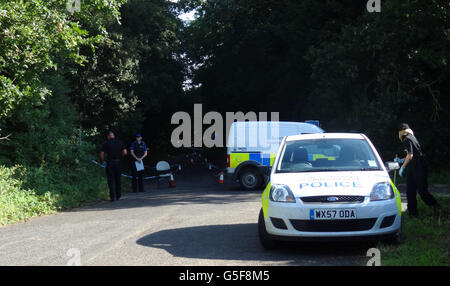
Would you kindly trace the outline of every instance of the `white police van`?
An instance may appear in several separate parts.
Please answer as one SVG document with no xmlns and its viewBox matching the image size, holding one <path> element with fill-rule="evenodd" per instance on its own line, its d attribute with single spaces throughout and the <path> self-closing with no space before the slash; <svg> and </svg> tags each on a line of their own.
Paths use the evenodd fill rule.
<svg viewBox="0 0 450 286">
<path fill-rule="evenodd" d="M 274 248 L 278 241 L 309 238 L 320 239 L 360 237 L 368 238 L 381 236 L 393 242 L 398 242 L 401 237 L 401 196 L 387 172 L 398 168 L 398 163 L 389 162 L 385 167 L 375 147 L 364 134 L 323 133 L 315 134 L 288 136 L 283 139 L 276 156 L 270 175 L 270 179 L 262 196 L 262 208 L 260 213 L 258 226 L 260 240 L 264 248 Z"/>
<path fill-rule="evenodd" d="M 240 184 L 243 189 L 249 190 L 253 190 L 259 187 L 264 187 L 264 177 L 259 170 L 259 166 L 272 166 L 278 149 L 282 140 L 285 136 L 302 134 L 319 133 L 325 132 L 321 128 L 313 124 L 298 122 L 274 121 L 238 121 L 231 124 L 229 131 L 227 146 L 227 176 Z"/>
</svg>

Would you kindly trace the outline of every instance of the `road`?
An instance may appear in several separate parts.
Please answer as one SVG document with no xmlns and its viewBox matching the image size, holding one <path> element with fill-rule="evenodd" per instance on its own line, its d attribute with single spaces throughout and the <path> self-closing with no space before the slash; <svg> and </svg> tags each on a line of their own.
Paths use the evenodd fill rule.
<svg viewBox="0 0 450 286">
<path fill-rule="evenodd" d="M 374 244 L 366 242 L 353 243 L 348 242 L 322 243 L 286 243 L 279 250 L 265 252 L 259 244 L 257 232 L 257 219 L 260 208 L 260 191 L 250 192 L 241 191 L 232 184 L 219 185 L 211 171 L 199 167 L 192 169 L 185 169 L 176 175 L 176 188 L 163 187 L 158 190 L 153 182 L 146 185 L 146 192 L 137 194 L 127 193 L 122 200 L 115 202 L 103 202 L 71 211 L 35 218 L 27 222 L 0 227 L 0 265 L 64 265 L 76 263 L 83 265 L 174 265 L 178 266 L 193 265 L 257 266 L 262 265 L 363 265 L 367 259 L 366 252 Z"/>
</svg>

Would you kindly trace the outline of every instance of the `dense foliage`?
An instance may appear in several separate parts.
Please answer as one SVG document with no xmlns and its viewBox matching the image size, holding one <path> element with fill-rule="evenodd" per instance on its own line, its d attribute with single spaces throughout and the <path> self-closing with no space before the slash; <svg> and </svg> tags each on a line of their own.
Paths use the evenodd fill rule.
<svg viewBox="0 0 450 286">
<path fill-rule="evenodd" d="M 436 168 L 447 167 L 450 149 L 445 145 L 450 133 L 448 124 L 450 83 L 449 79 L 450 41 L 450 3 L 446 1 L 382 0 L 382 13 L 367 13 L 365 1 L 337 0 L 326 1 L 266 0 L 249 0 L 245 1 L 227 0 L 191 1 L 187 0 L 181 5 L 197 7 L 197 19 L 185 30 L 185 39 L 188 47 L 187 51 L 192 67 L 193 85 L 198 86 L 197 95 L 210 109 L 223 111 L 280 111 L 280 119 L 299 121 L 318 118 L 327 131 L 364 132 L 374 141 L 385 159 L 392 159 L 400 146 L 396 133 L 398 125 L 402 122 L 408 122 L 415 131 Z"/>
<path fill-rule="evenodd" d="M 77 206 L 84 202 L 106 197 L 106 188 L 103 171 L 90 163 L 89 159 L 98 154 L 99 144 L 104 138 L 106 128 L 115 128 L 118 134 L 132 134 L 141 128 L 145 112 L 156 112 L 160 106 L 147 107 L 142 102 L 151 102 L 161 105 L 151 88 L 144 89 L 148 85 L 155 89 L 164 90 L 163 81 L 174 90 L 179 86 L 178 93 L 182 92 L 183 66 L 173 66 L 176 43 L 175 33 L 180 21 L 169 11 L 170 3 L 163 1 L 83 0 L 79 12 L 66 8 L 67 0 L 13 0 L 0 2 L 0 138 L 1 191 L 0 212 L 1 224 L 53 211 Z M 174 97 L 174 91 L 158 97 L 168 101 L 167 95 Z M 152 38 L 146 38 L 148 30 L 154 32 Z M 155 77 L 153 81 L 148 79 L 149 74 Z M 120 14 L 131 15 L 124 19 Z M 133 11 L 142 13 L 133 16 Z M 138 33 L 139 24 L 143 30 Z M 152 67 L 158 63 L 158 70 Z M 171 81 L 171 76 L 179 81 Z"/>
</svg>

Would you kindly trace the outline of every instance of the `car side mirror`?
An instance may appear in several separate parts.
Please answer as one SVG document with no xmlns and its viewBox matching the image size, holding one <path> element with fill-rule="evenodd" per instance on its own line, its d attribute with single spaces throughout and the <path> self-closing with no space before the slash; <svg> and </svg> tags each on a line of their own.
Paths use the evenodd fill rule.
<svg viewBox="0 0 450 286">
<path fill-rule="evenodd" d="M 391 173 L 391 171 L 400 169 L 400 166 L 398 162 L 386 162 L 385 165 L 389 173 L 390 171 Z"/>
</svg>

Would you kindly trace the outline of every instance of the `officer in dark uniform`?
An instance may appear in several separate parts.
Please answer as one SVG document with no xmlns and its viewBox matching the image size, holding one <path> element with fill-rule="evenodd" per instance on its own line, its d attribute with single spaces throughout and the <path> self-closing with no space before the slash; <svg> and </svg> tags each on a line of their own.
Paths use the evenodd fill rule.
<svg viewBox="0 0 450 286">
<path fill-rule="evenodd" d="M 406 123 L 401 123 L 399 130 L 399 138 L 402 142 L 403 148 L 406 153 L 406 157 L 403 159 L 396 158 L 398 163 L 403 163 L 399 172 L 400 176 L 403 176 L 406 169 L 407 183 L 407 191 L 408 211 L 409 215 L 416 217 L 418 216 L 416 193 L 417 190 L 422 199 L 427 205 L 437 207 L 439 206 L 436 200 L 428 191 L 428 164 L 425 156 L 422 152 L 420 145 L 413 132 Z"/>
<path fill-rule="evenodd" d="M 106 163 L 106 172 L 108 185 L 110 193 L 110 197 L 111 201 L 119 200 L 121 196 L 121 170 L 122 156 L 127 156 L 127 150 L 125 144 L 120 140 L 115 138 L 114 132 L 109 131 L 107 136 L 108 140 L 102 147 L 100 154 L 100 161 L 103 165 L 105 159 L 104 155 L 107 154 Z"/>
<path fill-rule="evenodd" d="M 133 192 L 138 192 L 136 191 L 144 192 L 143 181 L 143 170 L 137 172 L 136 166 L 136 162 L 141 163 L 143 159 L 147 156 L 148 152 L 147 151 L 147 146 L 143 140 L 141 134 L 136 134 L 136 140 L 131 144 L 130 149 L 131 156 L 133 157 L 131 169 L 132 171 L 132 184 Z"/>
</svg>

